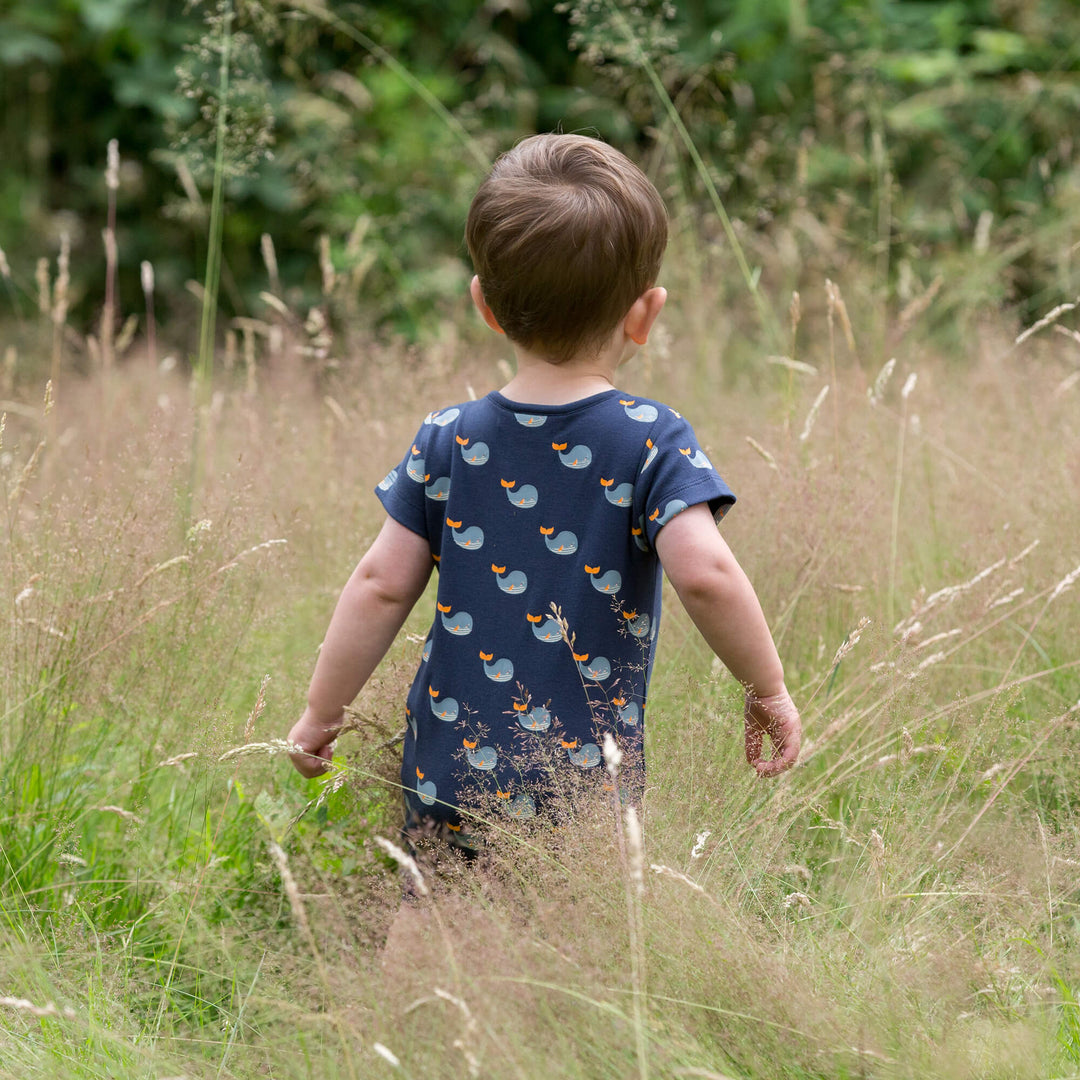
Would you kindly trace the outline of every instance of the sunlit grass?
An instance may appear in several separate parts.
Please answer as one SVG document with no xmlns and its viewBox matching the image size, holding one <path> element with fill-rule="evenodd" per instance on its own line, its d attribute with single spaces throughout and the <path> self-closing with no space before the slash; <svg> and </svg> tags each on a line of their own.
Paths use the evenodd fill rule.
<svg viewBox="0 0 1080 1080">
<path fill-rule="evenodd" d="M 426 619 L 420 610 L 360 701 L 330 789 L 298 779 L 280 753 L 221 758 L 233 747 L 279 739 L 293 723 L 335 592 L 380 522 L 371 487 L 400 455 L 424 411 L 499 385 L 495 358 L 432 364 L 390 350 L 318 384 L 287 348 L 268 383 L 226 380 L 206 417 L 206 468 L 183 518 L 195 404 L 184 380 L 137 362 L 85 377 L 63 371 L 48 421 L 34 379 L 24 383 L 4 429 L 5 581 L 11 604 L 3 635 L 0 807 L 0 1075 L 370 1076 L 393 1071 L 419 1076 L 1046 1077 L 1079 1072 L 1076 769 L 1080 657 L 1075 640 L 1078 428 L 1070 364 L 1050 326 L 1017 347 L 999 328 L 959 363 L 914 344 L 877 387 L 811 317 L 799 327 L 802 370 L 771 364 L 722 384 L 692 362 L 694 311 L 673 307 L 666 349 L 625 372 L 624 385 L 680 406 L 741 499 L 723 529 L 760 592 L 805 718 L 807 745 L 800 767 L 774 784 L 758 783 L 742 760 L 738 689 L 715 664 L 670 596 L 649 710 L 645 875 L 638 946 L 620 851 L 621 813 L 606 800 L 577 809 L 562 833 L 499 827 L 483 873 L 443 865 L 434 880 L 436 929 L 419 927 L 387 974 L 379 953 L 398 906 L 397 878 L 375 841 L 397 830 L 394 738 Z M 811 425 L 807 415 L 827 380 L 830 395 Z"/>
</svg>

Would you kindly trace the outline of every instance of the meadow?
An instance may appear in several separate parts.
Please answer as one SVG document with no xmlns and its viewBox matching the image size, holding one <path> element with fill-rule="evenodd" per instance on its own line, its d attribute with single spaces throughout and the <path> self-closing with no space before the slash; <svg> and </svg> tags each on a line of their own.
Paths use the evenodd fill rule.
<svg viewBox="0 0 1080 1080">
<path fill-rule="evenodd" d="M 297 317 L 269 307 L 257 334 L 216 354 L 211 383 L 149 354 L 142 336 L 112 361 L 68 335 L 47 388 L 58 323 L 46 317 L 6 352 L 2 448 L 6 614 L 0 630 L 0 1077 L 371 1077 L 1036 1078 L 1080 1076 L 1080 636 L 1080 337 L 1075 309 L 1055 309 L 1025 331 L 989 307 L 953 338 L 928 328 L 933 296 L 879 322 L 853 274 L 850 309 L 833 282 L 815 282 L 790 309 L 786 358 L 725 348 L 739 306 L 691 276 L 675 251 L 664 331 L 624 374 L 624 388 L 680 404 L 740 500 L 722 529 L 758 589 L 804 718 L 806 743 L 799 766 L 773 783 L 758 781 L 741 757 L 740 688 L 716 665 L 670 594 L 650 700 L 643 844 L 616 804 L 574 804 L 560 830 L 495 821 L 484 870 L 422 864 L 429 913 L 387 971 L 380 951 L 400 898 L 398 868 L 378 840 L 397 838 L 396 747 L 403 698 L 429 619 L 422 603 L 361 699 L 326 780 L 302 781 L 281 753 L 338 589 L 381 521 L 372 487 L 401 456 L 425 411 L 499 387 L 507 362 L 464 309 L 423 349 L 342 337 L 317 371 Z"/>
</svg>

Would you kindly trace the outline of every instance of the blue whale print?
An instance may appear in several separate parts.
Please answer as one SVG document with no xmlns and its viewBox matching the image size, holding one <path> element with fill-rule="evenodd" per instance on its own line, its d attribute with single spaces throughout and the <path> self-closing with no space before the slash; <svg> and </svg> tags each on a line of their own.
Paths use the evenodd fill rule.
<svg viewBox="0 0 1080 1080">
<path fill-rule="evenodd" d="M 491 746 L 484 746 L 477 749 L 466 748 L 466 757 L 469 764 L 473 767 L 480 770 L 492 770 L 497 763 L 498 757 L 496 749 Z"/>
<path fill-rule="evenodd" d="M 391 470 L 377 486 L 382 491 L 388 491 L 397 481 L 399 473 L 397 468 Z"/>
<path fill-rule="evenodd" d="M 429 690 L 431 712 L 442 721 L 451 722 L 456 721 L 459 713 L 459 704 L 456 699 L 449 697 L 440 702 L 436 700 L 437 694 Z"/>
<path fill-rule="evenodd" d="M 536 816 L 536 807 L 534 798 L 527 793 L 520 793 L 512 798 L 507 806 L 507 814 L 511 817 L 517 819 L 530 819 Z"/>
<path fill-rule="evenodd" d="M 515 418 L 520 425 L 531 428 L 543 426 L 547 419 L 547 415 L 537 414 L 515 413 Z"/>
<path fill-rule="evenodd" d="M 623 404 L 626 415 L 631 419 L 645 423 L 652 423 L 656 421 L 658 417 L 658 410 L 653 406 L 646 403 L 638 404 L 632 400 L 630 401 L 619 401 Z"/>
<path fill-rule="evenodd" d="M 562 632 L 558 622 L 553 618 L 549 617 L 541 623 L 530 618 L 529 620 L 532 625 L 533 634 L 539 640 L 547 642 L 562 642 Z M 540 620 L 539 615 L 535 619 Z"/>
<path fill-rule="evenodd" d="M 674 516 L 687 508 L 688 504 L 684 501 L 680 499 L 673 499 L 667 503 L 662 513 L 658 509 L 650 516 L 650 520 L 655 520 L 658 528 L 671 520 Z"/>
<path fill-rule="evenodd" d="M 641 716 L 640 706 L 635 701 L 620 707 L 619 716 L 620 720 L 625 724 L 629 726 L 635 726 L 639 723 Z"/>
<path fill-rule="evenodd" d="M 482 653 L 480 655 L 483 662 L 483 666 L 486 677 L 495 682 L 500 683 L 508 682 L 513 677 L 514 669 L 512 662 L 506 658 L 502 658 L 492 661 L 492 654 Z"/>
<path fill-rule="evenodd" d="M 411 457 L 406 467 L 406 471 L 409 478 L 419 483 L 424 483 L 426 474 L 425 469 L 425 462 L 423 457 L 417 455 Z"/>
<path fill-rule="evenodd" d="M 434 424 L 441 427 L 444 427 L 456 420 L 460 414 L 460 410 L 455 407 L 442 411 L 437 410 L 428 414 L 424 421 L 425 424 Z"/>
<path fill-rule="evenodd" d="M 685 449 L 680 448 L 680 453 L 688 458 L 689 464 L 698 469 L 713 469 L 712 463 L 702 450 L 698 449 L 695 452 L 692 447 Z"/>
<path fill-rule="evenodd" d="M 587 680 L 600 682 L 608 678 L 611 673 L 611 665 L 607 658 L 599 656 L 589 661 L 578 661 L 578 666 L 581 673 Z"/>
<path fill-rule="evenodd" d="M 644 524 L 645 522 L 644 515 L 639 515 L 637 528 L 633 530 L 633 537 L 635 542 L 639 549 L 646 552 L 649 551 L 649 546 L 645 538 L 644 531 Z"/>
<path fill-rule="evenodd" d="M 432 646 L 432 638 L 430 635 L 425 642 L 422 653 L 422 661 L 427 662 L 430 658 Z"/>
<path fill-rule="evenodd" d="M 571 469 L 582 469 L 588 467 L 592 461 L 592 452 L 586 445 L 578 444 L 568 450 L 558 452 L 561 463 Z"/>
<path fill-rule="evenodd" d="M 536 506 L 538 499 L 538 492 L 536 486 L 525 484 L 512 491 L 512 486 L 506 486 L 506 494 L 509 501 L 513 506 L 524 509 L 529 509 Z"/>
<path fill-rule="evenodd" d="M 655 459 L 658 453 L 658 448 L 649 441 L 647 443 L 648 447 L 649 447 L 645 462 L 642 467 L 641 473 L 645 472 Z"/>
<path fill-rule="evenodd" d="M 604 485 L 604 492 L 606 500 L 613 505 L 623 507 L 627 507 L 631 505 L 633 500 L 633 485 L 630 483 L 624 483 L 617 486 L 611 486 L 613 481 L 606 482 L 602 481 Z"/>
<path fill-rule="evenodd" d="M 461 547 L 468 550 L 477 550 L 483 545 L 484 539 L 484 535 L 482 529 L 478 526 L 470 526 L 462 530 L 455 528 L 452 529 L 453 540 Z"/>
<path fill-rule="evenodd" d="M 461 450 L 462 456 L 465 462 L 471 465 L 483 465 L 490 459 L 490 450 L 486 443 L 482 442 L 478 442 L 470 446 L 468 445 L 461 445 Z"/>
<path fill-rule="evenodd" d="M 416 787 L 416 792 L 422 803 L 429 806 L 434 804 L 436 800 L 437 788 L 433 781 L 422 781 L 423 774 L 417 769 L 418 780 Z"/>
<path fill-rule="evenodd" d="M 575 553 L 578 547 L 578 540 L 575 533 L 563 530 L 554 536 L 544 535 L 545 543 L 549 551 L 559 554 L 568 555 Z"/>
<path fill-rule="evenodd" d="M 621 575 L 616 570 L 611 570 L 601 575 L 599 567 L 591 567 L 586 564 L 585 571 L 589 574 L 592 585 L 598 591 L 606 594 L 613 595 L 621 589 L 622 583 Z"/>
<path fill-rule="evenodd" d="M 440 608 L 442 625 L 450 633 L 456 636 L 466 636 L 473 630 L 473 618 L 469 613 L 462 611 L 452 614 L 448 611 L 442 612 Z"/>
<path fill-rule="evenodd" d="M 600 749 L 595 743 L 587 743 L 576 749 L 568 749 L 567 753 L 570 761 L 581 768 L 593 768 L 600 763 L 602 756 Z"/>
<path fill-rule="evenodd" d="M 504 568 L 497 569 L 493 564 L 492 568 L 496 573 L 496 579 L 499 587 L 503 592 L 514 595 L 523 593 L 526 589 L 528 582 L 526 574 L 522 571 L 511 571 L 507 573 L 502 572 Z"/>
<path fill-rule="evenodd" d="M 648 613 L 644 613 L 628 621 L 628 626 L 629 632 L 636 638 L 643 638 L 648 635 L 650 628 L 650 619 Z"/>
<path fill-rule="evenodd" d="M 437 501 L 447 501 L 450 491 L 450 478 L 445 476 L 439 478 L 429 485 L 425 487 L 425 495 L 430 499 Z"/>
<path fill-rule="evenodd" d="M 552 720 L 549 710 L 543 706 L 535 706 L 526 714 L 519 714 L 517 718 L 520 726 L 526 730 L 538 732 L 549 730 Z"/>
<path fill-rule="evenodd" d="M 412 715 L 407 705 L 406 707 L 406 717 L 408 725 L 412 733 L 414 740 L 417 738 L 418 732 L 416 719 Z"/>
</svg>

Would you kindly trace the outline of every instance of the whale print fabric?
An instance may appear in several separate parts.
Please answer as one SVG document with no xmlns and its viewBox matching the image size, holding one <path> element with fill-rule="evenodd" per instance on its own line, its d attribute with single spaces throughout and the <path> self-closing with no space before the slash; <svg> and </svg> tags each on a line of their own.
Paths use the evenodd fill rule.
<svg viewBox="0 0 1080 1080">
<path fill-rule="evenodd" d="M 428 414 L 404 457 L 375 488 L 389 516 L 428 541 L 439 574 L 435 610 L 408 699 L 402 777 L 408 811 L 461 827 L 459 808 L 493 797 L 511 817 L 527 817 L 541 804 L 553 768 L 598 769 L 604 732 L 611 732 L 630 760 L 642 762 L 643 718 L 659 623 L 662 575 L 654 544 L 660 528 L 687 507 L 706 502 L 717 521 L 736 500 L 682 415 L 661 403 L 614 390 L 559 407 L 512 402 L 498 393 Z"/>
</svg>

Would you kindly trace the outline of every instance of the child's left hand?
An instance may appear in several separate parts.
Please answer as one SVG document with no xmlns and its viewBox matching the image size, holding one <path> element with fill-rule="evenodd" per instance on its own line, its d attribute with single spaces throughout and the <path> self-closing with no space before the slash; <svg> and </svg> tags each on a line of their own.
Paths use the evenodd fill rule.
<svg viewBox="0 0 1080 1080">
<path fill-rule="evenodd" d="M 344 714 L 329 722 L 318 720 L 309 706 L 289 732 L 288 741 L 301 747 L 304 753 L 290 753 L 290 758 L 295 768 L 307 778 L 315 777 L 325 772 L 332 758 L 334 742 L 344 721 Z"/>
<path fill-rule="evenodd" d="M 802 728 L 800 716 L 786 688 L 775 694 L 761 697 L 750 692 L 746 693 L 744 718 L 745 724 L 745 752 L 747 760 L 761 777 L 772 777 L 791 768 L 797 760 L 801 745 Z M 763 742 L 767 734 L 772 744 L 772 758 L 763 757 Z"/>
</svg>

